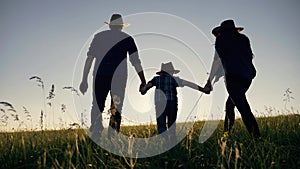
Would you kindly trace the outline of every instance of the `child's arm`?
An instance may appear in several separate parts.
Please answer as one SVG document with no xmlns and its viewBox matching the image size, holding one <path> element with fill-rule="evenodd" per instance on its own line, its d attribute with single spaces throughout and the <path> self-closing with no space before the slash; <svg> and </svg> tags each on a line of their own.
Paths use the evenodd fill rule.
<svg viewBox="0 0 300 169">
<path fill-rule="evenodd" d="M 184 80 L 182 80 L 182 84 L 183 86 L 187 86 L 191 88 L 202 92 L 208 94 L 210 93 L 211 89 L 206 87 L 204 88 L 203 88 L 196 84 L 195 83 Z"/>
<path fill-rule="evenodd" d="M 144 95 L 146 94 L 149 89 L 153 87 L 153 84 L 150 82 L 148 82 L 145 86 L 140 89 L 141 94 Z"/>
</svg>

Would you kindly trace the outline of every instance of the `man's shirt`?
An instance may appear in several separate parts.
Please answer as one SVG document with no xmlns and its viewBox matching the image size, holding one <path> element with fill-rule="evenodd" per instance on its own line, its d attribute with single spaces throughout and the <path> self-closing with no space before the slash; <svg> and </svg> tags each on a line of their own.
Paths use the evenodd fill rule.
<svg viewBox="0 0 300 169">
<path fill-rule="evenodd" d="M 112 76 L 115 74 L 125 76 L 127 76 L 127 54 L 129 54 L 129 59 L 132 65 L 141 64 L 137 50 L 137 48 L 133 38 L 129 35 L 121 31 L 115 30 L 107 30 L 97 33 L 94 38 L 90 45 L 88 53 L 87 52 L 88 57 L 93 57 L 96 59 L 94 69 L 94 75 L 101 76 Z"/>
</svg>

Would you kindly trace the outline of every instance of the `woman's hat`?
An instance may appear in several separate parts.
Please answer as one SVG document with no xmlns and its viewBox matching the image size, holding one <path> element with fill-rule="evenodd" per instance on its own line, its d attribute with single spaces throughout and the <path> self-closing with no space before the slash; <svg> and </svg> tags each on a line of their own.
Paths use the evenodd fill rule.
<svg viewBox="0 0 300 169">
<path fill-rule="evenodd" d="M 221 28 L 219 27 L 215 27 L 214 29 L 213 27 L 212 34 L 215 36 L 219 36 L 217 35 L 221 32 Z"/>
<path fill-rule="evenodd" d="M 238 31 L 239 32 L 243 30 L 245 28 L 241 27 L 236 27 L 234 21 L 230 19 L 231 20 L 226 20 L 222 22 L 220 26 L 214 28 L 212 31 L 213 34 L 217 33 L 221 33 L 219 32 L 226 30 L 230 30 L 234 29 Z"/>
<path fill-rule="evenodd" d="M 161 66 L 161 71 L 157 72 L 158 73 L 155 73 L 159 75 L 164 72 L 168 73 L 172 73 L 176 74 L 180 72 L 180 70 L 175 70 L 173 65 L 172 62 L 167 62 L 169 63 L 162 63 Z"/>
<path fill-rule="evenodd" d="M 128 22 L 127 24 L 124 23 L 121 15 L 119 14 L 113 14 L 111 17 L 110 22 L 104 22 L 105 24 L 110 25 L 116 25 L 125 27 L 129 26 Z"/>
</svg>

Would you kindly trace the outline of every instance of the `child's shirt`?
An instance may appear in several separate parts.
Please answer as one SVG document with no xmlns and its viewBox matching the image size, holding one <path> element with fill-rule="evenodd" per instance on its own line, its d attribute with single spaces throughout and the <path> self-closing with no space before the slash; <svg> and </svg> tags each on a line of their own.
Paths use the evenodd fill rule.
<svg viewBox="0 0 300 169">
<path fill-rule="evenodd" d="M 156 86 L 155 93 L 155 103 L 167 100 L 170 101 L 176 101 L 176 103 L 178 99 L 177 96 L 177 92 L 176 87 L 183 87 L 183 80 L 178 77 L 175 77 L 167 73 L 163 73 L 159 76 L 157 76 L 152 79 L 149 83 L 150 83 L 154 86 Z"/>
</svg>

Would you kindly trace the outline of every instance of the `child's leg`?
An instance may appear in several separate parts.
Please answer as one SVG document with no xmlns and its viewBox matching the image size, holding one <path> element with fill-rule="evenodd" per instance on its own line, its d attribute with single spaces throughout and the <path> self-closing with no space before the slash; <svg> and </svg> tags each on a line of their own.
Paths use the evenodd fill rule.
<svg viewBox="0 0 300 169">
<path fill-rule="evenodd" d="M 166 105 L 162 104 L 156 103 L 155 108 L 156 108 L 157 126 L 158 130 L 158 134 L 160 134 L 167 130 L 166 123 L 166 112 L 167 108 Z"/>
<path fill-rule="evenodd" d="M 168 121 L 168 130 L 170 131 L 168 131 L 170 135 L 170 139 L 173 140 L 176 138 L 176 123 L 178 107 L 177 105 L 177 101 L 168 101 L 167 108 L 166 106 L 167 111 Z"/>
</svg>

